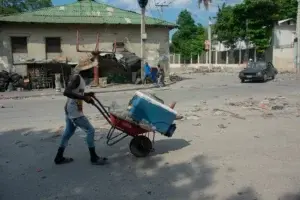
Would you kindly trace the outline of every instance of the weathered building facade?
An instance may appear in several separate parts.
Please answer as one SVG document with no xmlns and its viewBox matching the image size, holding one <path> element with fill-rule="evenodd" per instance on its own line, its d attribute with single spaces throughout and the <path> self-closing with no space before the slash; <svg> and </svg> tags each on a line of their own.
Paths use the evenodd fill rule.
<svg viewBox="0 0 300 200">
<path fill-rule="evenodd" d="M 68 5 L 46 8 L 33 12 L 9 16 L 0 17 L 0 69 L 13 70 L 24 75 L 28 75 L 28 66 L 43 64 L 46 68 L 55 63 L 61 63 L 69 65 L 75 65 L 81 57 L 85 56 L 85 53 L 76 52 L 77 34 L 78 30 L 79 36 L 80 49 L 94 50 L 95 48 L 97 34 L 99 34 L 99 51 L 112 51 L 114 43 L 122 46 L 122 51 L 125 49 L 140 56 L 141 52 L 140 47 L 141 38 L 140 33 L 140 14 L 133 12 L 115 8 L 109 5 L 98 3 L 92 0 L 78 0 L 77 2 Z M 168 72 L 169 66 L 168 61 L 160 58 L 169 54 L 169 32 L 175 25 L 158 19 L 146 17 L 146 27 L 147 37 L 145 50 L 146 54 L 146 61 L 153 65 L 157 64 L 160 61 Z M 108 67 L 114 63 L 99 63 L 99 69 Z"/>
</svg>

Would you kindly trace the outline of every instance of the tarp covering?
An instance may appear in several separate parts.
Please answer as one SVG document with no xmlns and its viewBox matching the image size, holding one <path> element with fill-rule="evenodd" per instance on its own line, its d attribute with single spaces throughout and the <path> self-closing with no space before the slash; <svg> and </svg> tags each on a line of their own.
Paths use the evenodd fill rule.
<svg viewBox="0 0 300 200">
<path fill-rule="evenodd" d="M 125 52 L 119 52 L 115 53 L 113 58 L 121 65 L 124 67 L 124 70 L 134 72 L 138 71 L 140 68 L 140 66 L 141 58 L 139 57 L 134 53 L 123 51 Z M 108 53 L 101 53 L 100 56 L 108 56 Z"/>
</svg>

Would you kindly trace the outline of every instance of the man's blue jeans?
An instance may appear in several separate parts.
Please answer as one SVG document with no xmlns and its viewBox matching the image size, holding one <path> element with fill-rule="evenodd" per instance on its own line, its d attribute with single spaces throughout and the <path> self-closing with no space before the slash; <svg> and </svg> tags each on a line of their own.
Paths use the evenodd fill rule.
<svg viewBox="0 0 300 200">
<path fill-rule="evenodd" d="M 68 144 L 69 139 L 70 139 L 75 132 L 76 128 L 78 127 L 85 131 L 87 135 L 86 137 L 86 141 L 89 148 L 95 147 L 94 144 L 94 136 L 95 130 L 94 128 L 89 121 L 85 116 L 83 116 L 73 119 L 71 119 L 66 116 L 66 125 L 65 130 L 63 134 L 60 146 L 65 148 Z"/>
</svg>

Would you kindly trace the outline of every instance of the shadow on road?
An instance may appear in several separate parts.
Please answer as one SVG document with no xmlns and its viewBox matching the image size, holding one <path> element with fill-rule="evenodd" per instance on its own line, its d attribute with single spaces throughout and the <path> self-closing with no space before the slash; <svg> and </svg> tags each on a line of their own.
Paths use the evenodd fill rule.
<svg viewBox="0 0 300 200">
<path fill-rule="evenodd" d="M 246 187 L 248 188 L 244 188 L 239 191 L 235 194 L 225 199 L 228 200 L 259 200 L 259 198 L 258 198 L 256 193 L 255 193 L 254 189 L 250 188 L 252 187 Z"/>
<path fill-rule="evenodd" d="M 280 200 L 300 200 L 300 192 L 298 193 L 287 193 L 281 197 L 277 199 Z"/>
<path fill-rule="evenodd" d="M 155 152 L 152 154 L 157 155 L 162 154 L 169 153 L 173 151 L 179 150 L 190 145 L 190 142 L 187 141 L 183 139 L 166 139 L 162 140 L 159 140 L 155 142 Z"/>
<path fill-rule="evenodd" d="M 0 199 L 10 199 L 10 200 L 27 198 L 28 199 L 101 199 L 109 200 L 128 199 L 157 199 L 161 200 L 166 199 L 178 200 L 189 199 L 213 199 L 213 197 L 205 195 L 204 190 L 213 184 L 213 176 L 215 169 L 208 165 L 205 156 L 199 155 L 186 162 L 181 162 L 177 159 L 173 160 L 166 160 L 161 154 L 181 149 L 190 144 L 183 140 L 173 139 L 157 141 L 156 145 L 157 153 L 152 156 L 142 159 L 138 159 L 129 154 L 128 145 L 126 141 L 111 147 L 99 143 L 104 142 L 104 140 L 97 141 L 97 152 L 102 155 L 107 155 L 110 159 L 110 164 L 105 166 L 92 166 L 89 162 L 89 156 L 87 148 L 83 138 L 74 135 L 70 142 L 66 151 L 66 155 L 74 158 L 74 162 L 67 165 L 57 166 L 52 163 L 56 152 L 60 137 L 54 132 L 50 130 L 35 131 L 31 129 L 21 129 L 2 132 L 0 136 Z M 176 157 L 176 151 L 173 156 Z"/>
<path fill-rule="evenodd" d="M 235 194 L 225 199 L 228 200 L 264 200 L 260 198 L 259 198 L 257 193 L 254 189 L 250 187 L 247 187 L 240 190 Z M 300 193 L 287 193 L 275 199 L 280 200 L 300 200 Z"/>
</svg>

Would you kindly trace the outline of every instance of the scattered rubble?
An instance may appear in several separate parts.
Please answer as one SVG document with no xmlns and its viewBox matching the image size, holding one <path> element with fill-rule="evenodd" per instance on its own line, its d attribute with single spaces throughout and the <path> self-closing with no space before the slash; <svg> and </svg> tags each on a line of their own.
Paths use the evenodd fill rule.
<svg viewBox="0 0 300 200">
<path fill-rule="evenodd" d="M 219 109 L 213 109 L 213 114 L 219 116 L 228 116 L 228 115 L 235 118 L 245 120 L 246 118 L 239 115 L 240 114 L 234 113 L 230 111 Z"/>
<path fill-rule="evenodd" d="M 254 100 L 252 99 L 254 98 L 250 98 L 244 101 L 236 102 L 232 102 L 228 103 L 229 106 L 244 107 L 252 107 L 257 106 L 259 102 Z"/>
<path fill-rule="evenodd" d="M 254 110 L 260 110 L 258 111 L 269 110 L 278 111 L 283 110 L 288 107 L 290 107 L 290 105 L 286 98 L 281 96 L 276 96 L 278 97 L 270 97 L 266 98 L 259 102 L 260 101 L 255 100 L 252 98 L 250 98 L 244 101 L 236 102 L 231 102 L 227 104 L 227 105 L 231 106 L 249 108 L 247 109 Z"/>
<path fill-rule="evenodd" d="M 274 117 L 274 114 L 272 113 L 264 113 L 263 112 L 262 117 L 266 119 L 266 118 L 270 118 Z"/>
<path fill-rule="evenodd" d="M 193 126 L 201 126 L 201 123 L 196 123 L 198 124 L 193 124 Z"/>
<path fill-rule="evenodd" d="M 284 106 L 280 105 L 274 105 L 276 106 L 272 106 L 271 109 L 274 110 L 283 110 L 284 108 Z"/>
<path fill-rule="evenodd" d="M 223 124 L 219 124 L 218 127 L 222 129 L 224 129 L 228 127 Z"/>
<path fill-rule="evenodd" d="M 169 78 L 171 82 L 178 82 L 183 80 L 183 77 L 180 76 L 175 73 L 170 73 Z"/>
</svg>

